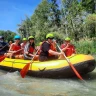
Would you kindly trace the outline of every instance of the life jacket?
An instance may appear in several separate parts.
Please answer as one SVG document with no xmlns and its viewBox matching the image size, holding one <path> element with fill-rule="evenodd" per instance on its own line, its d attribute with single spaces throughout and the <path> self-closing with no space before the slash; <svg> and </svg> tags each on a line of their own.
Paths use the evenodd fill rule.
<svg viewBox="0 0 96 96">
<path fill-rule="evenodd" d="M 33 46 L 29 45 L 29 49 L 28 52 L 32 54 L 34 51 L 34 50 Z"/>
<path fill-rule="evenodd" d="M 16 45 L 15 43 L 12 43 L 11 47 L 12 45 L 12 49 L 11 50 L 13 51 L 18 51 L 18 52 L 15 53 L 15 55 L 18 55 L 22 52 L 19 51 L 18 50 L 22 49 L 21 48 L 20 44 Z"/>
<path fill-rule="evenodd" d="M 43 41 L 42 44 L 41 43 L 39 50 L 38 48 L 38 53 L 37 53 L 39 56 L 42 50 L 42 47 L 43 43 L 47 42 L 45 41 Z"/>
<path fill-rule="evenodd" d="M 50 45 L 50 49 L 54 51 L 56 51 L 56 48 L 52 42 Z M 45 41 L 43 41 L 40 47 L 39 55 L 42 50 L 42 47 L 43 43 L 47 42 Z M 50 53 L 49 56 L 52 56 Z"/>
<path fill-rule="evenodd" d="M 69 45 L 69 47 L 65 50 L 65 54 L 67 57 L 73 55 L 71 54 L 75 54 L 76 50 L 75 52 L 75 47 L 73 45 Z M 62 49 L 66 47 L 66 44 L 62 44 L 61 46 L 61 50 Z"/>
<path fill-rule="evenodd" d="M 50 45 L 50 49 L 54 51 L 56 51 L 56 47 L 55 47 L 54 43 L 51 43 Z M 49 56 L 52 56 L 52 54 L 49 54 Z"/>
<path fill-rule="evenodd" d="M 54 51 L 56 51 L 56 48 L 54 44 L 55 43 L 51 43 L 50 45 L 50 49 Z"/>
<path fill-rule="evenodd" d="M 9 49 L 9 45 L 5 42 L 0 42 L 0 55 L 2 55 L 8 51 Z"/>
</svg>

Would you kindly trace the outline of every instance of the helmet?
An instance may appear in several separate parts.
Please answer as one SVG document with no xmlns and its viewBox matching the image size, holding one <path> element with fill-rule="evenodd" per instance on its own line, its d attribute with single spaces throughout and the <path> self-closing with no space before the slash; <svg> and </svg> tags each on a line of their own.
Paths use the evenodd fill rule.
<svg viewBox="0 0 96 96">
<path fill-rule="evenodd" d="M 23 38 L 23 41 L 26 41 L 27 39 L 28 38 Z"/>
<path fill-rule="evenodd" d="M 20 37 L 21 36 L 17 35 L 13 38 L 16 39 L 20 39 Z"/>
<path fill-rule="evenodd" d="M 2 36 L 0 36 L 0 39 L 4 39 L 4 37 Z"/>
<path fill-rule="evenodd" d="M 54 38 L 54 35 L 51 33 L 50 33 L 46 35 L 46 39 L 50 38 Z"/>
<path fill-rule="evenodd" d="M 67 38 L 66 36 L 65 41 L 70 41 L 71 40 L 68 36 Z"/>
<path fill-rule="evenodd" d="M 29 36 L 28 39 L 29 40 L 30 39 L 34 39 L 34 37 L 33 36 Z"/>
</svg>

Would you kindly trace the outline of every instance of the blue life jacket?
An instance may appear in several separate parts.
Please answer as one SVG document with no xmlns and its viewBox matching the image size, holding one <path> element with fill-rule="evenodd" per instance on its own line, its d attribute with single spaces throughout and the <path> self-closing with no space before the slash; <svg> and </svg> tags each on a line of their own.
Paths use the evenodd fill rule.
<svg viewBox="0 0 96 96">
<path fill-rule="evenodd" d="M 4 42 L 0 42 L 0 55 L 5 55 L 3 54 L 7 52 L 9 48 L 8 43 Z"/>
</svg>

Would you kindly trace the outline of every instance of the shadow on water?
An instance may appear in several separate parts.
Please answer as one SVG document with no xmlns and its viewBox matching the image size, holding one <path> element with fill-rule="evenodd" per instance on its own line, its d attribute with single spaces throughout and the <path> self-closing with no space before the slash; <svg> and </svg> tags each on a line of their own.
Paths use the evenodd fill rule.
<svg viewBox="0 0 96 96">
<path fill-rule="evenodd" d="M 91 80 L 96 80 L 96 72 L 94 72 L 84 75 L 83 76 L 84 80 L 88 80 L 86 81 Z"/>
</svg>

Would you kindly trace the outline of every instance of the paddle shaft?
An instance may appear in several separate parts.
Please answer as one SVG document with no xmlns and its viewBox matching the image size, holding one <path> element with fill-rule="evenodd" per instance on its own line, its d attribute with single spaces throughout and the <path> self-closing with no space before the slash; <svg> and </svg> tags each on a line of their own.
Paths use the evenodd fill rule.
<svg viewBox="0 0 96 96">
<path fill-rule="evenodd" d="M 15 52 L 13 52 L 13 54 L 18 52 L 24 49 L 23 47 L 22 49 L 20 49 Z M 10 50 L 9 53 L 11 53 Z"/>
<path fill-rule="evenodd" d="M 33 57 L 30 62 L 31 65 L 30 70 L 32 68 L 32 64 L 34 61 L 34 59 L 40 49 L 39 48 Z"/>
<path fill-rule="evenodd" d="M 63 54 L 66 60 L 76 75 L 80 80 L 84 80 L 83 79 L 80 75 L 75 68 L 71 63 L 69 59 L 67 58 L 64 52 L 63 51 L 64 54 Z M 57 46 L 61 52 L 62 52 L 62 51 L 58 44 L 56 43 Z"/>
<path fill-rule="evenodd" d="M 4 56 L 0 57 L 0 62 L 1 62 L 7 57 L 3 55 Z"/>
<path fill-rule="evenodd" d="M 1 48 L 0 51 L 6 47 L 7 46 L 9 45 L 7 44 Z"/>
<path fill-rule="evenodd" d="M 23 79 L 27 73 L 29 69 L 29 66 L 31 70 L 32 66 L 33 61 L 34 63 L 34 59 L 36 55 L 40 49 L 39 48 L 29 63 L 26 64 L 20 72 L 20 74 L 22 77 Z M 30 65 L 30 63 L 31 64 L 31 68 Z"/>
</svg>

